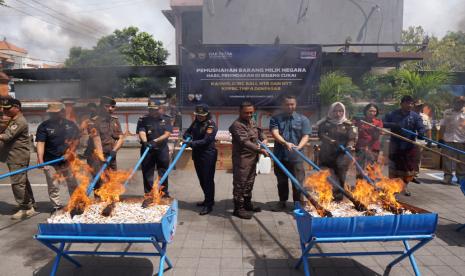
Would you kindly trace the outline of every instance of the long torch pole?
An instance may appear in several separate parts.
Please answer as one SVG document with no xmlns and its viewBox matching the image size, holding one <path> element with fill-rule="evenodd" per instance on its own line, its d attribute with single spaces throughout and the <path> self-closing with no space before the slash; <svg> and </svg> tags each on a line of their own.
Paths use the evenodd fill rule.
<svg viewBox="0 0 465 276">
<path fill-rule="evenodd" d="M 176 164 L 179 160 L 182 154 L 186 148 L 188 144 L 192 139 L 191 137 L 187 137 L 181 147 L 179 151 L 176 155 L 172 162 L 170 164 L 168 168 L 160 179 L 158 183 L 158 190 L 163 183 L 167 179 L 170 172 L 172 171 Z"/>
<path fill-rule="evenodd" d="M 147 146 L 144 151 L 142 155 L 134 167 L 130 175 L 127 179 L 124 184 L 124 185 L 126 188 L 129 183 L 129 182 L 135 174 L 142 163 L 143 161 L 146 157 L 147 156 L 150 149 L 150 148 L 151 147 Z"/>
<path fill-rule="evenodd" d="M 461 154 L 465 154 L 465 151 L 463 151 L 459 149 L 452 147 L 446 144 L 442 143 L 439 142 L 428 138 L 424 136 L 418 134 L 414 132 L 404 128 L 402 128 L 402 132 L 403 131 L 412 135 L 414 135 L 423 139 L 429 142 L 436 144 L 440 146 L 451 150 Z"/>
<path fill-rule="evenodd" d="M 1 179 L 18 174 L 34 169 L 39 168 L 57 163 L 64 161 L 66 159 L 63 157 L 56 159 L 42 163 L 32 166 L 20 169 L 15 171 L 0 175 L 0 179 Z"/>
<path fill-rule="evenodd" d="M 323 208 L 316 200 L 312 198 L 310 194 L 304 189 L 303 188 L 299 182 L 287 169 L 279 160 L 273 153 L 264 143 L 260 142 L 259 141 L 260 146 L 264 148 L 268 153 L 273 160 L 287 176 L 288 176 L 295 188 L 299 190 L 310 202 L 316 209 L 320 216 L 325 217 L 332 217 L 332 216 L 331 212 Z"/>
<path fill-rule="evenodd" d="M 86 194 L 89 196 L 93 190 L 95 186 L 99 180 L 101 176 L 106 169 L 110 163 L 112 159 L 112 156 L 108 156 L 108 157 L 105 162 L 102 166 L 99 171 L 90 184 L 87 189 Z"/>
<path fill-rule="evenodd" d="M 327 178 L 330 183 L 335 187 L 340 190 L 343 194 L 345 196 L 354 204 L 355 208 L 359 211 L 366 211 L 369 209 L 364 204 L 357 200 L 348 192 L 335 180 L 331 177 L 331 176 Z M 295 148 L 294 147 L 294 151 L 306 162 L 312 166 L 315 170 L 320 171 L 321 171 L 321 168 L 308 158 L 301 152 Z"/>
<path fill-rule="evenodd" d="M 458 163 L 465 164 L 465 162 L 435 150 L 428 147 L 415 142 L 401 135 L 392 132 L 367 122 L 363 120 L 360 120 L 361 122 L 377 129 L 393 136 L 397 138 L 415 145 L 424 149 L 440 155 L 453 161 Z"/>
</svg>

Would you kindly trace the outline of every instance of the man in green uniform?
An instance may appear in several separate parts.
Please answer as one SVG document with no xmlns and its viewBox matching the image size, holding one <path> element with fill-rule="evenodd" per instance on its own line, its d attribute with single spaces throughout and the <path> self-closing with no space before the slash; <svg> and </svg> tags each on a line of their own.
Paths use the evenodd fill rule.
<svg viewBox="0 0 465 276">
<path fill-rule="evenodd" d="M 28 124 L 21 111 L 21 104 L 19 100 L 11 98 L 3 101 L 2 105 L 3 111 L 10 119 L 6 128 L 0 135 L 0 161 L 6 163 L 11 172 L 28 167 L 30 160 L 30 141 L 28 131 Z M 16 220 L 23 219 L 33 216 L 36 212 L 33 206 L 35 203 L 30 183 L 26 172 L 11 176 L 12 190 L 19 209 L 11 218 Z"/>
</svg>

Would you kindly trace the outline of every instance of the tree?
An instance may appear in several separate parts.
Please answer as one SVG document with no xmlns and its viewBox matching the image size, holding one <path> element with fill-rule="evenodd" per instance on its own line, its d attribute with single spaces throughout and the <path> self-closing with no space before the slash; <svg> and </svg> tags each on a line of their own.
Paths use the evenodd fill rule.
<svg viewBox="0 0 465 276">
<path fill-rule="evenodd" d="M 319 93 L 321 102 L 324 106 L 328 106 L 334 102 L 338 101 L 344 103 L 349 112 L 353 110 L 353 99 L 361 95 L 361 92 L 357 85 L 354 84 L 351 78 L 343 73 L 338 71 L 329 72 L 322 76 L 320 80 L 320 84 Z"/>
<path fill-rule="evenodd" d="M 121 30 L 116 30 L 110 35 L 100 38 L 95 46 L 91 49 L 85 49 L 81 47 L 72 47 L 69 52 L 69 57 L 65 62 L 65 67 L 84 67 L 107 66 L 144 65 L 165 65 L 169 52 L 163 47 L 163 43 L 154 39 L 153 36 L 145 32 L 139 32 L 138 27 L 129 27 Z M 164 78 L 155 79 L 151 78 L 127 78 L 129 79 L 111 80 L 116 82 L 120 85 L 113 85 L 118 89 L 114 94 L 122 96 L 134 96 L 138 97 L 145 96 L 163 91 L 170 87 L 170 78 Z"/>
<path fill-rule="evenodd" d="M 419 62 L 407 62 L 403 64 L 403 68 L 418 70 L 429 70 L 452 71 L 465 71 L 465 33 L 461 31 L 455 32 L 449 32 L 441 39 L 434 36 L 429 36 L 420 25 L 415 27 L 410 27 L 406 30 L 402 31 L 402 43 L 411 43 L 420 44 L 427 40 L 429 41 L 427 49 L 427 53 L 429 53 L 423 61 Z M 407 47 L 403 47 L 402 51 L 415 51 L 419 48 L 409 46 Z"/>
<path fill-rule="evenodd" d="M 395 72 L 395 96 L 399 99 L 405 95 L 409 95 L 418 100 L 422 100 L 432 107 L 436 116 L 440 116 L 445 107 L 449 105 L 453 96 L 452 94 L 445 90 L 444 86 L 452 81 L 452 78 L 449 73 L 441 71 L 434 71 L 421 74 L 417 72 L 404 69 L 402 69 Z"/>
</svg>

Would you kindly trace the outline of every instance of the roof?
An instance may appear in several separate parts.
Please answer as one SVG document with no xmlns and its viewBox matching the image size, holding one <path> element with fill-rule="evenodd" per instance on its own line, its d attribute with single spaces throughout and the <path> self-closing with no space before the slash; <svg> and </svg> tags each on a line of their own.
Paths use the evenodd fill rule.
<svg viewBox="0 0 465 276">
<path fill-rule="evenodd" d="M 20 69 L 4 70 L 9 76 L 17 78 L 35 80 L 61 80 L 94 79 L 106 79 L 109 77 L 127 78 L 128 77 L 151 77 L 155 78 L 166 77 L 179 77 L 179 66 L 175 65 L 163 65 L 161 66 L 110 66 L 98 67 L 76 68 L 55 68 L 33 69 Z"/>
<path fill-rule="evenodd" d="M 0 50 L 8 50 L 17 52 L 21 53 L 26 54 L 28 53 L 26 49 L 21 48 L 5 40 L 1 40 L 0 43 Z"/>
</svg>

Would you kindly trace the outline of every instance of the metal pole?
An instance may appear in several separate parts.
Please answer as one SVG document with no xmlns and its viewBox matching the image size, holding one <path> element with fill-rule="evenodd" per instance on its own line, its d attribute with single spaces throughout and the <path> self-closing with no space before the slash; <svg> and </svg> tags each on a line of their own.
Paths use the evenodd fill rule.
<svg viewBox="0 0 465 276">
<path fill-rule="evenodd" d="M 94 178 L 91 183 L 88 187 L 86 194 L 89 195 L 90 195 L 98 181 L 99 181 L 100 177 L 106 169 L 111 161 L 112 160 L 112 156 L 108 156 L 108 157 L 105 162 L 102 166 L 97 174 Z"/>
<path fill-rule="evenodd" d="M 440 155 L 453 161 L 456 162 L 463 164 L 465 164 L 465 162 L 445 154 L 438 151 L 425 146 L 415 142 L 403 136 L 392 132 L 374 125 L 363 120 L 360 120 L 360 122 L 361 122 L 377 129 L 393 136 L 397 138 L 413 144 L 424 149 Z"/>
<path fill-rule="evenodd" d="M 353 161 L 356 167 L 360 172 L 365 180 L 372 185 L 375 186 L 375 185 L 374 181 L 370 178 L 366 174 L 364 170 L 355 158 L 350 152 L 347 148 L 342 145 L 339 145 L 339 148 L 343 150 L 346 155 L 350 157 Z"/>
<path fill-rule="evenodd" d="M 135 174 L 142 163 L 143 161 L 146 157 L 147 156 L 150 149 L 150 146 L 147 146 L 142 155 L 134 167 L 130 175 L 127 179 L 124 184 L 124 185 L 126 188 L 129 183 L 129 182 Z"/>
<path fill-rule="evenodd" d="M 56 159 L 42 163 L 32 166 L 20 169 L 15 171 L 0 175 L 0 179 L 1 179 L 18 174 L 34 169 L 61 162 L 65 160 L 64 156 L 60 158 Z"/>
<path fill-rule="evenodd" d="M 414 135 L 423 139 L 429 142 L 436 144 L 440 146 L 465 155 L 465 151 L 463 151 L 445 144 L 428 138 L 424 136 L 422 136 L 414 132 L 404 128 L 402 128 L 402 132 L 403 131 L 410 134 Z"/>
<path fill-rule="evenodd" d="M 279 160 L 273 153 L 264 143 L 260 142 L 259 141 L 260 146 L 264 148 L 268 153 L 273 160 L 280 168 L 289 178 L 296 189 L 300 191 L 311 203 L 317 210 L 323 216 L 332 217 L 332 215 L 330 211 L 326 210 L 314 199 L 311 196 L 301 185 L 299 182 Z"/>
<path fill-rule="evenodd" d="M 192 139 L 192 137 L 187 137 L 187 138 L 181 147 L 181 148 L 173 160 L 170 164 L 168 168 L 160 179 L 158 183 L 158 189 L 159 189 L 162 183 L 167 179 L 169 174 L 173 169 L 180 158 L 182 154 L 186 148 L 187 147 L 187 143 L 191 141 Z"/>
</svg>

